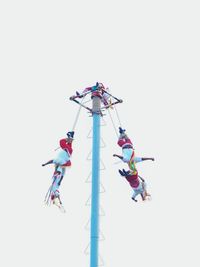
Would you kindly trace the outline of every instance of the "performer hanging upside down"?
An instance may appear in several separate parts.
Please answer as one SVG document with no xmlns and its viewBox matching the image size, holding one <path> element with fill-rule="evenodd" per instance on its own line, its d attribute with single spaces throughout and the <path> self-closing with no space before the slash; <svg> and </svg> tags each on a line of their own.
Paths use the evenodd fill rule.
<svg viewBox="0 0 200 267">
<path fill-rule="evenodd" d="M 114 157 L 116 157 L 120 158 L 123 162 L 127 163 L 130 169 L 130 170 L 134 171 L 136 169 L 135 167 L 135 163 L 134 159 L 135 155 L 133 146 L 132 142 L 125 132 L 126 130 L 119 127 L 119 131 L 120 135 L 118 140 L 118 144 L 122 149 L 122 157 L 121 155 L 113 154 Z M 154 161 L 154 158 L 141 158 L 143 162 L 145 160 L 150 160 Z"/>
<path fill-rule="evenodd" d="M 47 162 L 41 165 L 44 166 L 45 166 L 49 164 L 55 164 L 57 166 L 71 166 L 71 163 L 70 158 L 73 151 L 72 147 L 72 143 L 74 139 L 74 131 L 72 131 L 67 133 L 67 138 L 61 139 L 60 142 L 60 146 L 62 150 L 59 152 L 56 158 Z"/>
<path fill-rule="evenodd" d="M 58 154 L 56 158 L 45 163 L 41 166 L 45 166 L 49 164 L 54 164 L 55 166 L 55 170 L 53 176 L 53 181 L 49 191 L 49 197 L 53 203 L 54 204 L 58 206 L 60 208 L 62 208 L 62 204 L 60 198 L 59 188 L 61 184 L 63 178 L 65 174 L 66 168 L 67 167 L 71 166 L 71 163 L 70 158 L 72 154 L 73 150 L 72 147 L 72 143 L 74 139 L 74 131 L 72 131 L 67 133 L 67 138 L 61 139 L 60 142 L 61 151 Z"/>
<path fill-rule="evenodd" d="M 87 92 L 91 92 L 92 94 L 92 96 L 100 96 L 101 98 L 101 100 L 104 105 L 105 106 L 109 106 L 111 103 L 110 95 L 106 92 L 108 89 L 109 88 L 105 88 L 103 84 L 98 82 L 97 81 L 96 85 L 89 87 L 85 88 L 80 94 L 77 90 L 76 94 L 77 95 L 70 98 L 72 99 L 77 97 L 79 98 L 83 97 Z"/>
<path fill-rule="evenodd" d="M 126 179 L 129 183 L 133 190 L 132 200 L 133 199 L 137 203 L 136 196 L 140 194 L 142 198 L 143 202 L 144 201 L 147 199 L 151 199 L 151 195 L 147 192 L 146 185 L 144 179 L 140 180 L 138 174 L 137 169 L 134 173 L 131 171 L 130 170 L 126 171 L 123 169 L 124 170 L 119 170 L 120 175 L 126 178 Z M 138 162 L 140 161 L 138 157 Z"/>
</svg>

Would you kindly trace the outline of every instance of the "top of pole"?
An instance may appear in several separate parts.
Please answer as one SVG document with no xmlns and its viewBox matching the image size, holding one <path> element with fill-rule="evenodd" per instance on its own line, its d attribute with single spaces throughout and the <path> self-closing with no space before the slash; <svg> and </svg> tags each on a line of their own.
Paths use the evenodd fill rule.
<svg viewBox="0 0 200 267">
<path fill-rule="evenodd" d="M 69 99 L 73 101 L 86 109 L 91 113 L 97 113 L 103 115 L 101 111 L 101 110 L 110 108 L 112 106 L 116 104 L 124 102 L 122 100 L 114 96 L 108 92 L 108 88 L 105 88 L 103 84 L 98 82 L 94 85 L 95 86 L 85 88 L 82 93 L 80 93 L 76 92 L 76 95 L 71 96 Z M 87 95 L 91 95 L 92 100 L 94 97 L 99 99 L 100 100 L 100 106 L 97 108 L 93 106 L 91 107 L 86 106 L 85 103 L 80 103 L 77 99 L 81 98 L 85 98 Z M 101 108 L 101 104 L 102 102 L 102 106 Z"/>
</svg>

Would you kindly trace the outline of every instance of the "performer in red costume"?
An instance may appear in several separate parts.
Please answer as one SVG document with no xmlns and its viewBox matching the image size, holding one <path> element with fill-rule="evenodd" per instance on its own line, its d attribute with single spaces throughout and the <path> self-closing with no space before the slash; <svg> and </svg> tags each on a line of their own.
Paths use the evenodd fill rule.
<svg viewBox="0 0 200 267">
<path fill-rule="evenodd" d="M 71 166 L 71 162 L 70 158 L 72 154 L 73 150 L 72 147 L 72 143 L 74 139 L 74 131 L 72 131 L 67 133 L 67 138 L 61 139 L 60 142 L 60 146 L 61 150 L 58 154 L 56 158 L 45 163 L 41 166 L 45 166 L 49 164 L 55 164 L 55 170 L 52 179 L 54 180 L 53 181 L 48 194 L 49 195 L 48 199 L 50 198 L 53 204 L 54 204 L 59 207 L 61 211 L 65 211 L 61 201 L 60 196 L 59 188 L 61 184 L 63 178 L 65 174 L 66 168 L 67 167 Z"/>
<path fill-rule="evenodd" d="M 120 158 L 123 162 L 127 163 L 130 169 L 130 170 L 134 171 L 135 169 L 135 164 L 134 159 L 135 155 L 133 145 L 131 139 L 125 133 L 126 130 L 119 127 L 119 131 L 120 135 L 118 140 L 118 144 L 122 149 L 122 157 L 121 155 L 113 154 L 114 157 L 116 157 Z M 154 158 L 141 158 L 143 162 L 145 160 L 150 160 L 154 161 Z"/>
<path fill-rule="evenodd" d="M 60 142 L 60 146 L 61 150 L 58 154 L 56 158 L 47 162 L 41 165 L 44 166 L 45 166 L 49 164 L 55 164 L 57 166 L 71 166 L 71 163 L 70 158 L 72 154 L 73 150 L 72 147 L 72 143 L 74 139 L 74 131 L 72 131 L 67 133 L 67 138 L 61 139 Z"/>
<path fill-rule="evenodd" d="M 129 183 L 133 190 L 132 200 L 133 199 L 137 203 L 136 196 L 140 194 L 142 198 L 143 202 L 144 201 L 148 198 L 149 200 L 151 197 L 151 195 L 147 192 L 145 180 L 141 178 L 139 179 L 138 173 L 137 171 L 134 173 L 129 170 L 127 171 L 123 170 L 119 170 L 120 175 L 126 178 L 126 179 Z"/>
</svg>

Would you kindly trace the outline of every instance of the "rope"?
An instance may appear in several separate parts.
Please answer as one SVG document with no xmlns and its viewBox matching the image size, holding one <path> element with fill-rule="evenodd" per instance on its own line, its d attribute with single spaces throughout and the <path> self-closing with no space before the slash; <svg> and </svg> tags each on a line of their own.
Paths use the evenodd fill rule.
<svg viewBox="0 0 200 267">
<path fill-rule="evenodd" d="M 118 120 L 120 128 L 122 125 L 120 119 L 119 114 L 115 105 L 114 107 Z"/>
<path fill-rule="evenodd" d="M 122 126 L 119 115 L 119 113 L 118 113 L 116 105 L 114 105 L 114 107 L 118 121 L 120 128 Z M 112 97 L 117 100 L 120 101 L 119 99 L 115 97 L 111 94 L 106 91 L 104 92 L 106 93 L 111 97 Z M 108 88 L 107 87 L 107 89 L 108 89 Z"/>
<path fill-rule="evenodd" d="M 80 105 L 80 106 L 77 113 L 74 123 L 72 129 L 72 131 L 74 131 L 77 123 L 78 121 L 78 120 L 82 106 Z M 84 99 L 84 96 L 82 100 L 81 99 L 81 105 L 82 103 Z"/>
<path fill-rule="evenodd" d="M 115 124 L 113 120 L 109 109 L 108 108 L 108 112 L 112 123 L 116 134 L 117 136 L 118 139 L 118 132 L 116 128 Z M 120 128 L 122 125 L 120 119 L 119 114 L 117 110 L 117 109 L 115 104 L 114 107 L 118 121 Z M 105 93 L 108 93 L 108 96 L 109 94 L 112 98 L 113 96 L 113 95 L 107 92 Z M 114 97 L 116 100 L 117 98 Z"/>
<path fill-rule="evenodd" d="M 49 201 L 49 196 L 51 193 L 51 191 L 52 185 L 51 185 L 48 190 L 45 196 L 45 197 L 44 201 L 47 206 Z"/>
<path fill-rule="evenodd" d="M 80 115 L 80 112 L 82 107 L 80 104 L 80 106 L 76 115 L 74 123 L 72 129 L 72 131 L 74 131 Z M 56 150 L 60 149 L 60 147 L 56 147 L 58 148 L 54 149 L 54 151 L 58 151 Z M 84 96 L 81 101 L 81 103 L 82 105 L 82 103 L 84 99 Z M 85 102 L 85 103 L 90 102 L 88 101 L 92 101 L 90 100 Z"/>
<path fill-rule="evenodd" d="M 113 127 L 117 136 L 118 139 L 118 133 L 115 125 L 113 120 L 109 109 L 108 110 L 108 111 L 111 121 L 113 125 Z"/>
</svg>

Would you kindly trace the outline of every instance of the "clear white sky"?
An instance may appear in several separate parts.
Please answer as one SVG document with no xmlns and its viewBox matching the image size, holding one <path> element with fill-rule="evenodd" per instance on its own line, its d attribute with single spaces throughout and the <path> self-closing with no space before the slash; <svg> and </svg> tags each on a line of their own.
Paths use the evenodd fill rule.
<svg viewBox="0 0 200 267">
<path fill-rule="evenodd" d="M 44 1 L 8 1 L 0 2 L 0 51 L 1 95 L 0 99 L 1 119 L 1 217 L 0 238 L 1 252 L 0 265 L 5 267 L 22 266 L 52 267 L 81 266 L 89 266 L 89 257 L 83 254 L 89 242 L 89 233 L 84 228 L 90 217 L 90 208 L 84 205 L 90 195 L 90 184 L 85 182 L 90 171 L 90 162 L 85 160 L 91 149 L 91 140 L 86 138 L 92 126 L 92 120 L 83 109 L 76 127 L 72 165 L 62 184 L 61 193 L 67 213 L 62 215 L 56 207 L 46 208 L 43 204 L 43 200 L 50 183 L 53 167 L 42 168 L 40 164 L 54 157 L 54 148 L 58 147 L 58 142 L 73 125 L 78 106 L 67 99 L 75 92 L 100 81 L 110 88 L 111 92 L 125 102 L 117 106 L 122 125 L 132 139 L 138 156 L 155 156 L 156 162 L 143 162 L 138 166 L 141 176 L 145 177 L 153 199 L 147 203 L 134 203 L 131 199 L 131 189 L 126 181 L 118 175 L 118 169 L 126 166 L 121 163 L 116 164 L 112 154 L 120 151 L 116 144 L 117 138 L 108 116 L 104 117 L 107 125 L 100 130 L 106 147 L 100 151 L 106 168 L 100 176 L 106 191 L 101 197 L 101 203 L 105 216 L 101 217 L 101 229 L 106 240 L 100 243 L 100 253 L 107 267 L 119 266 L 132 267 L 200 266 L 199 253 L 199 126 L 199 65 L 200 59 L 199 46 L 199 12 L 198 1 L 126 1 Z M 116 120 L 115 112 L 112 117 Z"/>
</svg>

